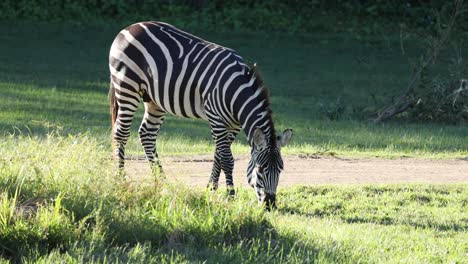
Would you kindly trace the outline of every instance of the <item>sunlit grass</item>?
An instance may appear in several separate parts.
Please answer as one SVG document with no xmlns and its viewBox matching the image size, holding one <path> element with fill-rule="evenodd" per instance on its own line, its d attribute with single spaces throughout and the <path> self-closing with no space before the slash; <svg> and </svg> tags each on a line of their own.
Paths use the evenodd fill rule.
<svg viewBox="0 0 468 264">
<path fill-rule="evenodd" d="M 337 121 L 329 121 L 320 110 L 319 105 L 334 102 L 340 97 L 348 112 L 364 107 L 370 108 L 389 99 L 397 88 L 405 86 L 410 70 L 406 57 L 399 52 L 399 42 L 390 36 L 382 43 L 372 45 L 354 40 L 352 36 L 325 34 L 293 36 L 285 36 L 281 34 L 219 34 L 211 32 L 195 32 L 203 37 L 236 49 L 249 61 L 257 61 L 272 95 L 272 105 L 277 131 L 294 128 L 294 135 L 290 146 L 282 151 L 286 154 L 302 154 L 323 153 L 327 155 L 394 158 L 398 157 L 445 158 L 468 157 L 468 130 L 466 125 L 457 126 L 442 124 L 410 124 L 403 122 L 396 122 L 379 125 L 372 125 L 363 120 L 347 115 Z M 0 93 L 2 100 L 0 107 L 0 135 L 19 134 L 43 137 L 53 131 L 59 131 L 63 135 L 87 134 L 110 152 L 110 121 L 107 96 L 109 78 L 107 56 L 109 46 L 119 29 L 120 25 L 108 25 L 101 28 L 72 27 L 68 25 L 34 24 L 25 23 L 12 26 L 5 24 L 0 25 L 5 34 L 1 36 L 0 47 L 9 52 L 0 53 Z M 158 139 L 158 148 L 161 155 L 212 154 L 214 148 L 207 122 L 167 116 Z M 135 119 L 128 151 L 129 155 L 144 155 L 138 142 L 137 131 L 142 115 L 142 106 Z M 243 131 L 232 148 L 236 154 L 250 154 Z"/>
<path fill-rule="evenodd" d="M 343 262 L 462 262 L 467 258 L 468 188 L 467 184 L 449 185 L 395 185 L 319 186 L 280 188 L 278 195 L 278 210 L 268 213 L 258 206 L 253 191 L 249 189 L 240 189 L 235 199 L 228 199 L 225 192 L 210 192 L 202 188 L 192 188 L 155 181 L 128 184 L 116 175 L 114 165 L 106 148 L 90 136 L 63 136 L 52 134 L 39 138 L 20 136 L 0 139 L 0 258 L 14 261 L 48 263 L 55 262 L 130 262 L 134 263 L 195 262 L 237 262 L 289 263 L 320 262 L 330 263 Z"/>
<path fill-rule="evenodd" d="M 468 137 L 466 127 L 431 124 L 411 124 L 391 123 L 380 125 L 375 125 L 354 121 L 329 121 L 321 119 L 307 119 L 301 116 L 279 114 L 275 115 L 277 130 L 281 131 L 289 126 L 295 130 L 292 144 L 282 150 L 284 154 L 303 154 L 322 153 L 330 155 L 368 157 L 392 157 L 455 158 L 468 156 L 468 141 L 460 139 Z M 45 89 L 35 85 L 4 83 L 0 82 L 0 90 L 6 100 L 0 107 L 0 126 L 5 136 L 9 134 L 38 136 L 55 131 L 65 135 L 88 133 L 110 151 L 110 118 L 108 114 L 107 89 L 104 84 L 96 86 L 96 91 L 84 90 L 79 92 L 75 89 Z M 211 154 L 214 148 L 208 124 L 202 121 L 168 116 L 163 124 L 157 145 L 160 155 Z M 137 132 L 142 116 L 142 106 L 134 121 L 132 133 L 128 148 L 128 155 L 143 155 Z M 244 155 L 249 154 L 249 149 L 242 131 L 232 148 L 234 153 Z M 279 106 L 283 99 L 277 98 Z"/>
</svg>

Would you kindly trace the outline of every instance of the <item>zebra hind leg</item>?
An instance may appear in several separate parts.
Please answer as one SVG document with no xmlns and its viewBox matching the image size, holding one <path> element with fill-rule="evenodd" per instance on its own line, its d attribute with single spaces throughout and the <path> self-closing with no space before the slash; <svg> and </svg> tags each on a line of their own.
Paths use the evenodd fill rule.
<svg viewBox="0 0 468 264">
<path fill-rule="evenodd" d="M 113 139 L 116 144 L 115 154 L 118 158 L 119 175 L 125 178 L 124 168 L 125 162 L 125 147 L 128 139 L 130 135 L 130 130 L 133 118 L 136 112 L 137 108 L 132 104 L 128 104 L 124 99 L 120 99 L 118 107 L 118 114 L 116 118 L 113 130 Z"/>
<path fill-rule="evenodd" d="M 162 124 L 164 120 L 164 111 L 152 102 L 145 102 L 145 113 L 143 119 L 139 129 L 139 135 L 141 143 L 144 149 L 145 153 L 147 159 L 150 164 L 153 175 L 158 176 L 156 177 L 164 176 L 162 168 L 156 148 L 156 141 L 158 133 Z"/>
</svg>

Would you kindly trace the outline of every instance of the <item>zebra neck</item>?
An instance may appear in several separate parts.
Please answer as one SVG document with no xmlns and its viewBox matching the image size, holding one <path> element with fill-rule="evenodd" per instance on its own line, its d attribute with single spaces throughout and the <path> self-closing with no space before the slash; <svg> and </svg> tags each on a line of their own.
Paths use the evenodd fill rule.
<svg viewBox="0 0 468 264">
<path fill-rule="evenodd" d="M 253 142 L 253 133 L 256 128 L 260 128 L 266 137 L 267 141 L 271 144 L 276 144 L 275 133 L 270 106 L 270 101 L 268 89 L 264 86 L 263 81 L 255 68 L 250 70 L 248 75 L 245 75 L 246 78 L 241 78 L 241 83 L 237 85 L 235 89 L 232 89 L 232 94 L 230 104 L 231 108 L 231 112 L 237 120 L 239 125 L 244 129 L 251 147 Z"/>
<path fill-rule="evenodd" d="M 257 128 L 261 129 L 265 136 L 265 137 L 270 144 L 275 144 L 276 140 L 275 139 L 275 132 L 274 125 L 272 120 L 270 111 L 267 108 L 263 111 L 255 111 L 253 115 L 255 118 L 248 119 L 243 128 L 247 137 L 250 146 L 253 146 L 253 138 L 254 130 Z"/>
</svg>

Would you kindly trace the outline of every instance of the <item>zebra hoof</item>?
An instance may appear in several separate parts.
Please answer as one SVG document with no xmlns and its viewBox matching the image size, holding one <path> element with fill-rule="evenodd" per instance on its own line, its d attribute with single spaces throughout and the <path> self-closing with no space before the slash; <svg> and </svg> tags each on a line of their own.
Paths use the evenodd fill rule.
<svg viewBox="0 0 468 264">
<path fill-rule="evenodd" d="M 217 184 L 213 184 L 211 181 L 209 184 L 208 182 L 207 188 L 208 190 L 213 192 L 217 190 L 218 189 L 218 185 Z"/>
<path fill-rule="evenodd" d="M 124 169 L 123 168 L 119 168 L 116 173 L 116 178 L 121 181 L 125 181 L 129 178 L 128 177 Z"/>
<path fill-rule="evenodd" d="M 166 179 L 166 176 L 161 166 L 155 166 L 153 167 L 152 168 L 152 173 L 155 179 L 158 180 L 162 180 Z"/>
<path fill-rule="evenodd" d="M 227 191 L 228 197 L 230 198 L 234 198 L 236 194 L 235 190 L 233 188 L 229 188 Z"/>
</svg>

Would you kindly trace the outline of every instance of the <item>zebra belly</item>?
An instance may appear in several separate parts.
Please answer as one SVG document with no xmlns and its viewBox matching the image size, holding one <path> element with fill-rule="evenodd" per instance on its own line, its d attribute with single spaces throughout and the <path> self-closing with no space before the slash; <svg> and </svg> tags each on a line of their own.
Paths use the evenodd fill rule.
<svg viewBox="0 0 468 264">
<path fill-rule="evenodd" d="M 145 92 L 151 100 L 153 102 L 160 108 L 165 112 L 179 117 L 183 117 L 197 119 L 202 119 L 208 121 L 205 109 L 201 99 L 196 101 L 201 103 L 196 103 L 188 97 L 185 97 L 181 100 L 185 103 L 179 104 L 182 94 L 175 94 L 176 89 L 174 88 L 168 90 L 171 96 L 168 94 L 164 94 L 170 98 L 159 98 L 159 90 L 157 90 L 152 93 L 147 91 L 147 87 L 143 85 Z M 173 107 L 177 110 L 170 109 L 170 106 L 164 104 L 168 101 L 175 101 L 174 105 L 178 107 Z M 158 89 L 165 89 L 162 87 L 158 87 Z M 189 96 L 191 94 L 188 92 Z M 155 83 L 157 84 L 157 80 Z"/>
</svg>

